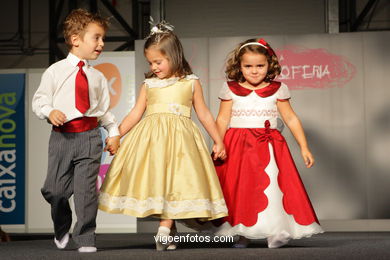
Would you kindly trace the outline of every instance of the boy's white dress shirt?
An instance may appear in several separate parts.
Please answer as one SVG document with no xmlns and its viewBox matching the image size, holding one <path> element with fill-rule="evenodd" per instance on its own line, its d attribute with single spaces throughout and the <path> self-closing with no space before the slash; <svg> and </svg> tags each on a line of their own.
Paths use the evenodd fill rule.
<svg viewBox="0 0 390 260">
<path fill-rule="evenodd" d="M 53 64 L 43 73 L 40 85 L 33 98 L 32 103 L 33 112 L 41 119 L 48 119 L 50 114 L 53 109 L 59 110 L 65 114 L 67 122 L 84 116 L 89 117 L 97 117 L 100 125 L 107 130 L 110 137 L 119 135 L 117 123 L 113 114 L 108 111 L 110 103 L 110 99 L 107 80 L 101 72 L 90 66 L 86 60 L 82 60 L 87 64 L 83 68 L 88 80 L 90 104 L 90 108 L 86 111 L 84 115 L 75 107 L 75 85 L 76 75 L 79 69 L 77 65 L 81 59 L 71 53 L 66 58 Z"/>
</svg>

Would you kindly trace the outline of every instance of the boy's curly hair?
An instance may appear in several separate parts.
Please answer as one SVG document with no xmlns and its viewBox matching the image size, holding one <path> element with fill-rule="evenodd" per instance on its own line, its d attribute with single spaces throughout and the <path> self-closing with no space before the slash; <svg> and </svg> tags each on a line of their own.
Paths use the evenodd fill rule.
<svg viewBox="0 0 390 260">
<path fill-rule="evenodd" d="M 79 35 L 83 38 L 86 28 L 90 23 L 94 23 L 102 27 L 106 31 L 109 25 L 109 18 L 104 18 L 98 14 L 93 14 L 88 11 L 84 9 L 78 8 L 80 9 L 75 9 L 71 11 L 69 15 L 65 19 L 63 26 L 63 33 L 66 45 L 70 49 L 72 48 L 71 37 L 73 35 Z"/>
<path fill-rule="evenodd" d="M 258 42 L 258 39 L 249 39 L 244 42 L 240 43 L 228 56 L 227 64 L 225 72 L 228 80 L 234 80 L 238 82 L 244 82 L 245 79 L 240 69 L 241 67 L 241 63 L 242 57 L 245 53 L 250 52 L 261 54 L 265 55 L 269 64 L 268 71 L 265 79 L 264 80 L 265 82 L 269 82 L 274 79 L 278 75 L 279 75 L 281 71 L 281 67 L 278 61 L 276 54 L 270 55 L 267 50 L 267 49 L 259 45 L 248 45 L 240 49 L 244 44 L 252 42 Z"/>
</svg>

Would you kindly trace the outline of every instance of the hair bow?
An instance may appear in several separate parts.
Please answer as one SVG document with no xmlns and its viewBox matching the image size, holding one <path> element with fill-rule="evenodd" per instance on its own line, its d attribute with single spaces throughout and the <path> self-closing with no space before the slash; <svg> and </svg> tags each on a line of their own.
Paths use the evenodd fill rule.
<svg viewBox="0 0 390 260">
<path fill-rule="evenodd" d="M 259 39 L 258 43 L 259 43 L 266 48 L 269 55 L 271 56 L 275 55 L 275 52 L 274 51 L 269 45 L 262 37 L 261 39 Z"/>
</svg>

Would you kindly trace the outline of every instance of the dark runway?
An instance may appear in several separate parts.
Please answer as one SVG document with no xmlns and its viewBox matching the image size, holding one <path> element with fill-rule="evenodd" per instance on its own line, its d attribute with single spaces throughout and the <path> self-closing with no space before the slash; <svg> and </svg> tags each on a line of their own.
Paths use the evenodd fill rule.
<svg viewBox="0 0 390 260">
<path fill-rule="evenodd" d="M 277 249 L 268 249 L 265 240 L 257 240 L 252 242 L 249 248 L 243 249 L 230 248 L 233 243 L 181 243 L 176 251 L 169 251 L 159 252 L 155 250 L 153 234 L 97 234 L 97 241 L 98 252 L 81 254 L 77 252 L 72 241 L 63 252 L 56 249 L 52 239 L 52 235 L 12 235 L 13 241 L 0 243 L 0 260 L 11 259 L 101 259 L 183 259 L 275 259 L 342 259 L 346 260 L 355 259 L 390 259 L 390 232 L 358 232 L 344 233 L 323 233 L 310 238 L 291 241 L 287 246 Z"/>
</svg>

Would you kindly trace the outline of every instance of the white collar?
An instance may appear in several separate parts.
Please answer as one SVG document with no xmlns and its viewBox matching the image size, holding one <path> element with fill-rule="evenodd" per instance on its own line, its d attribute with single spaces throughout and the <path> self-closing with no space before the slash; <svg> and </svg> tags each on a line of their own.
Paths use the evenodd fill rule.
<svg viewBox="0 0 390 260">
<path fill-rule="evenodd" d="M 77 67 L 77 63 L 78 65 L 79 61 L 83 61 L 84 62 L 86 67 L 90 66 L 89 65 L 88 61 L 84 59 L 81 59 L 72 53 L 70 51 L 66 59 L 68 60 L 73 67 Z"/>
</svg>

